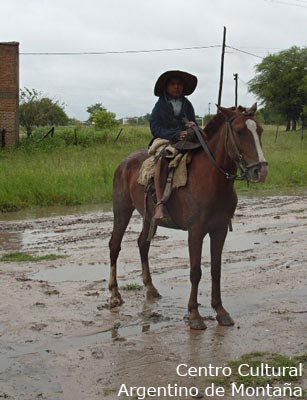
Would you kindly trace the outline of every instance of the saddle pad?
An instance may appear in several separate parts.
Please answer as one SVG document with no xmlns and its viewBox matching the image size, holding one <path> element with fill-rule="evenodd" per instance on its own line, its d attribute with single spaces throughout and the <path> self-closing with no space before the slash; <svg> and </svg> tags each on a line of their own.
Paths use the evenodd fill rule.
<svg viewBox="0 0 307 400">
<path fill-rule="evenodd" d="M 154 177 L 155 173 L 156 162 L 159 155 L 164 148 L 166 154 L 165 158 L 172 158 L 169 164 L 169 168 L 175 168 L 172 188 L 178 188 L 186 185 L 187 181 L 187 164 L 190 162 L 191 158 L 189 153 L 182 154 L 176 149 L 170 145 L 168 140 L 158 138 L 154 140 L 154 141 L 149 149 L 148 153 L 150 157 L 144 161 L 140 169 L 138 179 L 138 183 L 142 185 L 147 186 Z"/>
</svg>

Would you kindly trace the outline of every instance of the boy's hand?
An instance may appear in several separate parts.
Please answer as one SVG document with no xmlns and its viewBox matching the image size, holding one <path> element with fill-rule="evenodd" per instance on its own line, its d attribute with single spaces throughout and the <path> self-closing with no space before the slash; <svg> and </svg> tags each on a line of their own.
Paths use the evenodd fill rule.
<svg viewBox="0 0 307 400">
<path fill-rule="evenodd" d="M 185 128 L 190 128 L 196 125 L 195 122 L 191 121 L 188 121 L 185 126 L 187 127 Z"/>
<path fill-rule="evenodd" d="M 188 134 L 188 132 L 186 131 L 182 131 L 180 134 L 180 140 L 182 140 L 186 138 Z"/>
</svg>

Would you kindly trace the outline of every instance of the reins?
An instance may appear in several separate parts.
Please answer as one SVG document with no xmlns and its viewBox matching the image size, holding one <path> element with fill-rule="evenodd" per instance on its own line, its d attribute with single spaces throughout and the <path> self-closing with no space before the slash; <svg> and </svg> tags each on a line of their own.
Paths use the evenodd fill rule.
<svg viewBox="0 0 307 400">
<path fill-rule="evenodd" d="M 241 116 L 247 117 L 253 115 L 247 114 L 238 114 L 226 120 L 226 125 L 225 146 L 227 151 L 227 146 L 228 138 L 230 138 L 231 143 L 234 150 L 236 154 L 238 167 L 240 170 L 240 175 L 236 174 L 232 174 L 224 170 L 217 162 L 209 147 L 207 142 L 204 138 L 205 135 L 202 129 L 197 126 L 192 127 L 203 149 L 207 154 L 209 159 L 216 168 L 224 175 L 226 179 L 231 180 L 245 180 L 249 183 L 249 179 L 247 173 L 249 169 L 258 165 L 259 165 L 259 162 L 248 164 L 245 160 L 236 143 L 233 133 L 231 123 L 237 118 Z"/>
<path fill-rule="evenodd" d="M 229 180 L 233 179 L 234 180 L 241 180 L 241 178 L 236 174 L 231 174 L 226 171 L 221 167 L 218 164 L 214 156 L 209 148 L 207 143 L 204 139 L 202 132 L 199 127 L 195 126 L 191 127 L 194 131 L 204 151 L 205 151 L 213 165 Z"/>
<path fill-rule="evenodd" d="M 227 142 L 228 136 L 231 141 L 237 157 L 238 159 L 238 165 L 241 173 L 240 175 L 236 174 L 232 174 L 224 170 L 217 162 L 209 147 L 208 148 L 208 143 L 204 140 L 203 131 L 197 126 L 192 127 L 202 147 L 208 156 L 213 165 L 224 175 L 226 179 L 231 180 L 248 180 L 246 173 L 248 169 L 255 164 L 248 165 L 244 159 L 242 154 L 240 152 L 234 138 L 231 125 L 232 121 L 243 114 L 239 114 L 232 117 L 226 121 L 226 129 L 225 144 L 227 147 Z"/>
</svg>

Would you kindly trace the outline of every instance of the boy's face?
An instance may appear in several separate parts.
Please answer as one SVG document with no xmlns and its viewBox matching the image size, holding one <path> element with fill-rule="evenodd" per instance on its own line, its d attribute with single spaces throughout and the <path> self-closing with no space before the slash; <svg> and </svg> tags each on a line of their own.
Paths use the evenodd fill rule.
<svg viewBox="0 0 307 400">
<path fill-rule="evenodd" d="M 169 96 L 174 98 L 176 99 L 181 97 L 183 92 L 183 84 L 180 78 L 171 78 L 168 82 L 166 87 L 166 91 Z"/>
</svg>

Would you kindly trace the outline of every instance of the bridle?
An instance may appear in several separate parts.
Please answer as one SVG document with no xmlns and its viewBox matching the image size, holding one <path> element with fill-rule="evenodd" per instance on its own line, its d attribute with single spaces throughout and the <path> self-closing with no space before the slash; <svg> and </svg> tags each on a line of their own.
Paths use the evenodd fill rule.
<svg viewBox="0 0 307 400">
<path fill-rule="evenodd" d="M 248 174 L 249 170 L 254 167 L 259 167 L 260 169 L 263 164 L 268 165 L 268 162 L 257 162 L 248 164 L 244 158 L 237 145 L 234 136 L 232 126 L 232 122 L 239 117 L 246 117 L 253 116 L 250 114 L 241 114 L 234 115 L 234 116 L 226 120 L 225 146 L 228 151 L 228 139 L 230 139 L 233 148 L 236 155 L 237 160 L 234 160 L 237 166 L 240 170 L 240 175 L 236 174 L 238 173 L 233 174 L 226 171 L 221 167 L 220 167 L 210 149 L 209 149 L 207 141 L 204 138 L 204 133 L 198 126 L 192 127 L 202 147 L 207 154 L 210 160 L 217 169 L 224 175 L 226 179 L 231 180 L 244 180 L 248 182 L 250 181 Z"/>
</svg>

